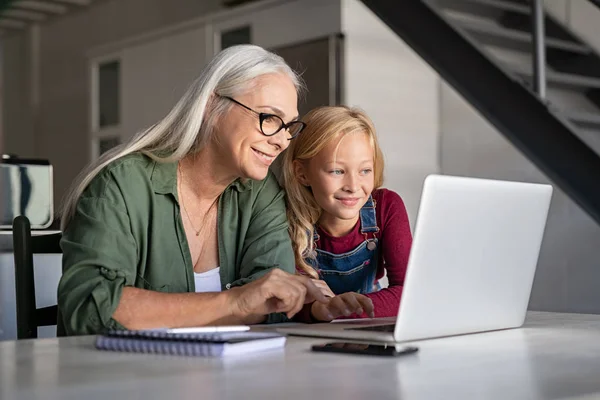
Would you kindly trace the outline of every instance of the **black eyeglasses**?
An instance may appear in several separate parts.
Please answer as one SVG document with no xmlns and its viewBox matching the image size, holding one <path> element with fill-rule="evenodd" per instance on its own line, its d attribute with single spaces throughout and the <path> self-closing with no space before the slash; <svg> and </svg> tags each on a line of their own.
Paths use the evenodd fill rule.
<svg viewBox="0 0 600 400">
<path fill-rule="evenodd" d="M 250 111 L 258 115 L 259 119 L 261 132 L 266 136 L 273 136 L 283 129 L 287 130 L 290 135 L 289 140 L 293 139 L 299 135 L 306 126 L 305 122 L 299 121 L 292 121 L 286 124 L 278 115 L 267 113 L 258 112 L 230 97 L 226 96 L 221 96 Z"/>
</svg>

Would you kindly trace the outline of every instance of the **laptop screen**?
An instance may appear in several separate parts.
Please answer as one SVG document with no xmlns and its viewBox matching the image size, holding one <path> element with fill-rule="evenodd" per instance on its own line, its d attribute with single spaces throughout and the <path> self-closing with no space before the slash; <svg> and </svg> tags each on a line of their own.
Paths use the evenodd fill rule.
<svg viewBox="0 0 600 400">
<path fill-rule="evenodd" d="M 53 170 L 48 161 L 42 160 L 10 159 L 4 159 L 0 165 L 0 228 L 10 229 L 14 218 L 22 214 L 30 220 L 32 229 L 43 229 L 51 225 L 53 221 Z"/>
</svg>

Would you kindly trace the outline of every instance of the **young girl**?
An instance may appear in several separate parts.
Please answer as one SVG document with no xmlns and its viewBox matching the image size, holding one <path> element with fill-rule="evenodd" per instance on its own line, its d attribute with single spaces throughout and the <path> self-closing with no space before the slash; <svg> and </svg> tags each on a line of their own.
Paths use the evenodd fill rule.
<svg viewBox="0 0 600 400">
<path fill-rule="evenodd" d="M 375 317 L 385 317 L 397 315 L 412 239 L 405 206 L 398 193 L 382 188 L 384 163 L 373 123 L 365 113 L 357 109 L 340 106 L 315 108 L 304 117 L 307 127 L 300 136 L 291 142 L 283 161 L 283 180 L 287 194 L 288 216 L 298 272 L 325 282 L 336 296 L 349 292 L 361 293 L 372 301 Z M 306 307 L 301 314 L 300 320 L 329 320 L 333 317 L 367 317 L 366 313 L 350 315 L 331 309 L 337 307 L 333 298 L 329 306 L 315 303 Z M 381 290 L 377 282 L 387 272 L 389 287 Z"/>
</svg>

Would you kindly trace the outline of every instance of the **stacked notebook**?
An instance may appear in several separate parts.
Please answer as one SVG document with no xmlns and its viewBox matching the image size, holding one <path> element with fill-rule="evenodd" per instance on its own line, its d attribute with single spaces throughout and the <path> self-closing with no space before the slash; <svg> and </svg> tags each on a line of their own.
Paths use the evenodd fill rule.
<svg viewBox="0 0 600 400">
<path fill-rule="evenodd" d="M 217 331 L 209 332 L 201 330 L 195 331 L 191 329 L 180 330 L 174 329 L 162 329 L 157 330 L 113 330 L 103 335 L 97 336 L 95 345 L 97 349 L 114 351 L 193 356 L 206 356 L 221 357 L 251 353 L 281 348 L 285 345 L 286 337 L 280 334 L 267 332 L 233 331 Z"/>
</svg>

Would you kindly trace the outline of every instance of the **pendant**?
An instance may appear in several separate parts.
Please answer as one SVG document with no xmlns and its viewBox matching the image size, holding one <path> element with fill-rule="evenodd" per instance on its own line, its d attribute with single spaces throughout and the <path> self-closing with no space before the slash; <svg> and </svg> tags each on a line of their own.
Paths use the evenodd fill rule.
<svg viewBox="0 0 600 400">
<path fill-rule="evenodd" d="M 367 249 L 371 251 L 375 250 L 377 246 L 375 242 L 373 241 L 369 241 L 367 244 Z"/>
</svg>

